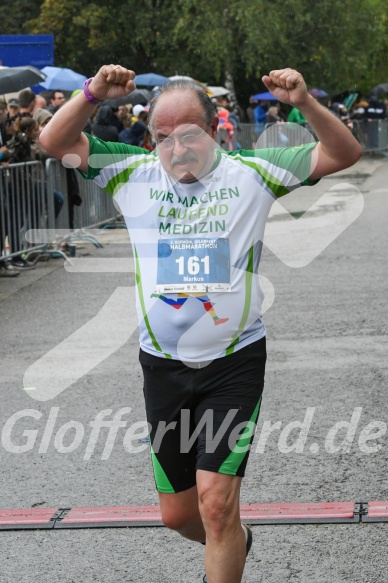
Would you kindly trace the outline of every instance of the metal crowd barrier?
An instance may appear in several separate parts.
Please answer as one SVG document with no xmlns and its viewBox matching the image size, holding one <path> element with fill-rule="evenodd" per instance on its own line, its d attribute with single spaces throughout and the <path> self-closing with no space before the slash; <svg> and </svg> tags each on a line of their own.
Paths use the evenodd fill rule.
<svg viewBox="0 0 388 583">
<path fill-rule="evenodd" d="M 113 197 L 109 195 L 102 189 L 90 180 L 85 180 L 80 176 L 77 175 L 80 195 L 82 199 L 82 204 L 75 207 L 74 218 L 74 227 L 80 229 L 86 226 L 89 228 L 96 228 L 109 224 L 114 224 L 122 216 L 113 203 Z"/>
<path fill-rule="evenodd" d="M 49 157 L 44 168 L 41 161 L 12 164 L 7 167 L 0 166 L 0 255 L 12 258 L 22 255 L 35 260 L 42 254 L 49 254 L 59 253 L 66 257 L 58 248 L 59 241 L 89 239 L 97 246 L 101 246 L 96 239 L 82 233 L 83 229 L 100 227 L 104 225 L 115 225 L 121 216 L 119 212 L 114 206 L 112 198 L 91 181 L 85 181 L 75 172 L 77 193 L 81 201 L 80 207 L 73 204 L 74 198 L 68 188 L 73 182 L 68 180 L 67 171 L 59 160 Z M 55 192 L 63 199 L 63 204 L 59 211 L 55 199 Z M 32 230 L 48 233 L 50 238 L 31 235 Z"/>
<path fill-rule="evenodd" d="M 217 135 L 217 142 L 226 150 L 230 150 L 247 149 L 247 150 L 277 147 L 296 146 L 308 142 L 315 141 L 314 135 L 311 128 L 292 123 L 283 123 L 281 124 L 240 124 L 238 128 L 234 130 L 234 135 L 230 143 L 224 130 L 219 131 Z"/>
<path fill-rule="evenodd" d="M 29 230 L 47 228 L 49 209 L 50 204 L 46 194 L 44 169 L 42 163 L 37 161 L 9 165 L 8 167 L 0 166 L 0 255 L 14 257 L 26 251 L 30 248 L 25 238 L 25 233 Z"/>
<path fill-rule="evenodd" d="M 78 186 L 76 193 L 69 192 L 72 182 L 68 180 L 67 171 L 59 159 L 50 158 L 46 162 L 46 169 L 47 181 L 51 191 L 58 190 L 65 196 L 65 202 L 63 207 L 55 222 L 55 229 L 77 229 L 95 228 L 100 227 L 108 223 L 114 223 L 121 215 L 114 205 L 112 197 L 106 194 L 104 190 L 97 186 L 93 181 L 85 180 L 75 171 L 75 174 Z M 73 203 L 73 198 L 77 193 L 80 197 L 82 202 L 79 206 Z"/>
<path fill-rule="evenodd" d="M 378 120 L 370 120 L 367 119 L 363 120 L 353 120 L 353 133 L 360 143 L 364 152 L 370 153 L 377 152 L 383 152 L 388 149 L 388 119 Z"/>
<path fill-rule="evenodd" d="M 311 135 L 311 141 L 315 138 L 311 129 L 308 125 L 306 127 L 296 124 L 284 123 L 286 124 L 240 124 L 239 129 L 235 129 L 233 138 L 230 145 L 225 130 L 218 132 L 217 139 L 218 143 L 226 150 L 231 149 L 235 150 L 240 149 L 251 149 L 271 147 L 292 146 L 299 145 L 306 142 L 307 130 Z M 380 153 L 388 150 L 388 119 L 380 120 L 353 120 L 353 127 L 352 132 L 361 145 L 365 153 Z"/>
</svg>

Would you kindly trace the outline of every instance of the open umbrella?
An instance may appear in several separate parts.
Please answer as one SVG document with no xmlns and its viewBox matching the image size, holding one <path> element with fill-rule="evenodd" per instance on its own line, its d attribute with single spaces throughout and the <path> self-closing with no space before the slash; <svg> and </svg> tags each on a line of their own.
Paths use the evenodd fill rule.
<svg viewBox="0 0 388 583">
<path fill-rule="evenodd" d="M 343 90 L 343 91 L 332 94 L 330 97 L 332 104 L 337 103 L 343 103 L 349 111 L 361 95 L 361 92 L 358 90 L 353 91 L 349 90 Z"/>
<path fill-rule="evenodd" d="M 187 81 L 194 81 L 194 79 L 192 77 L 188 76 L 179 75 L 176 75 L 169 77 L 169 80 L 172 81 L 178 81 L 182 80 Z"/>
<path fill-rule="evenodd" d="M 309 94 L 316 98 L 328 97 L 329 94 L 325 91 L 321 89 L 317 88 L 311 88 L 313 89 L 309 89 L 308 92 Z"/>
<path fill-rule="evenodd" d="M 376 85 L 370 92 L 371 95 L 377 95 L 380 93 L 388 93 L 388 83 L 381 83 L 383 84 Z"/>
<path fill-rule="evenodd" d="M 120 97 L 105 100 L 102 105 L 107 105 L 114 108 L 127 104 L 137 105 L 138 104 L 145 105 L 152 99 L 152 95 L 150 91 L 143 89 L 136 89 L 128 95 Z"/>
<path fill-rule="evenodd" d="M 250 98 L 251 101 L 259 101 L 263 100 L 268 101 L 278 101 L 278 99 L 268 91 L 267 92 L 259 93 L 252 96 Z"/>
<path fill-rule="evenodd" d="M 42 69 L 46 76 L 46 80 L 40 85 L 48 90 L 62 90 L 73 91 L 81 88 L 86 80 L 86 76 L 80 74 L 68 68 L 63 68 L 47 66 Z"/>
<path fill-rule="evenodd" d="M 220 97 L 228 95 L 230 91 L 224 87 L 218 86 L 208 86 L 207 85 L 206 90 L 210 96 L 211 97 L 213 98 Z"/>
<path fill-rule="evenodd" d="M 134 81 L 137 86 L 153 87 L 159 85 L 163 85 L 171 80 L 167 77 L 151 72 L 152 73 L 147 73 L 136 75 Z"/>
<path fill-rule="evenodd" d="M 13 92 L 17 92 L 30 86 L 45 80 L 47 76 L 34 66 L 24 66 L 20 67 L 0 68 L 0 94 L 4 94 Z"/>
</svg>

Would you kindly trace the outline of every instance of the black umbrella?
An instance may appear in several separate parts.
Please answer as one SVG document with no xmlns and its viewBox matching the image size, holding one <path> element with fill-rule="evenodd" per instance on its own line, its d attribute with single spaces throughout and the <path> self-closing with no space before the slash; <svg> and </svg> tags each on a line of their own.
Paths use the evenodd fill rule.
<svg viewBox="0 0 388 583">
<path fill-rule="evenodd" d="M 344 99 L 350 95 L 351 91 L 349 90 L 342 90 L 344 91 L 337 92 L 333 94 L 332 94 L 330 98 L 332 102 L 343 102 Z"/>
<path fill-rule="evenodd" d="M 33 66 L 24 66 L 20 67 L 13 67 L 0 69 L 0 94 L 4 94 L 19 91 L 29 86 L 37 84 L 46 79 L 46 75 L 37 68 Z"/>
<path fill-rule="evenodd" d="M 384 83 L 376 86 L 370 91 L 370 94 L 378 95 L 380 93 L 388 93 L 388 83 Z"/>
<path fill-rule="evenodd" d="M 103 102 L 103 105 L 107 105 L 111 107 L 116 108 L 121 105 L 130 104 L 135 105 L 139 104 L 144 105 L 148 103 L 152 98 L 152 94 L 150 91 L 142 89 L 136 89 L 128 95 L 112 99 L 108 99 Z"/>
</svg>

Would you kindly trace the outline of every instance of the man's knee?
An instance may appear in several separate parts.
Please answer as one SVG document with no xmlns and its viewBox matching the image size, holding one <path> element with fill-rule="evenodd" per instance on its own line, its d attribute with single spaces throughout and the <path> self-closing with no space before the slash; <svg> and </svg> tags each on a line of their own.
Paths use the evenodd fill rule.
<svg viewBox="0 0 388 583">
<path fill-rule="evenodd" d="M 183 510 L 179 507 L 175 509 L 172 507 L 162 509 L 162 521 L 165 526 L 170 529 L 180 532 L 185 530 L 189 525 L 191 521 L 191 514 Z"/>
<path fill-rule="evenodd" d="M 176 494 L 162 494 L 159 496 L 160 500 L 160 505 L 162 520 L 163 524 L 170 529 L 182 532 L 191 527 L 192 524 L 198 522 L 199 516 L 196 487 L 184 492 Z"/>
<path fill-rule="evenodd" d="M 198 486 L 199 508 L 205 527 L 215 532 L 221 532 L 225 529 L 230 527 L 234 522 L 239 522 L 239 496 L 241 479 L 233 476 L 224 476 L 217 473 L 212 476 L 205 476 L 204 480 L 200 480 Z"/>
<path fill-rule="evenodd" d="M 218 528 L 226 527 L 229 522 L 229 518 L 233 514 L 233 510 L 225 497 L 219 494 L 209 492 L 205 492 L 201 497 L 199 501 L 199 506 L 201 515 L 206 526 L 207 525 L 213 525 L 213 527 Z"/>
</svg>

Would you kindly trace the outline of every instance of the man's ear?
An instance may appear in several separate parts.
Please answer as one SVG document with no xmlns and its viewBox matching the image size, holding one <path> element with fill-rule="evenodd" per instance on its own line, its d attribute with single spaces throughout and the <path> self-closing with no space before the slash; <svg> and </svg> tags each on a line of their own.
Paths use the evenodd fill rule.
<svg viewBox="0 0 388 583">
<path fill-rule="evenodd" d="M 211 126 L 212 133 L 212 137 L 214 138 L 217 132 L 217 130 L 219 123 L 219 117 L 217 116 L 216 115 L 213 119 Z"/>
</svg>

